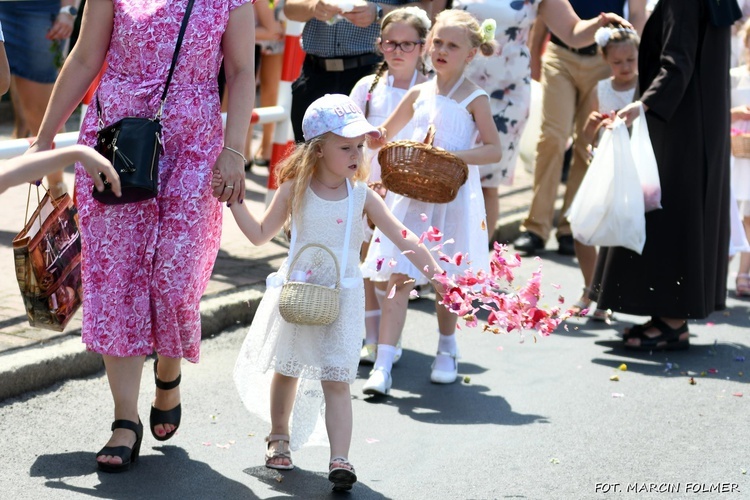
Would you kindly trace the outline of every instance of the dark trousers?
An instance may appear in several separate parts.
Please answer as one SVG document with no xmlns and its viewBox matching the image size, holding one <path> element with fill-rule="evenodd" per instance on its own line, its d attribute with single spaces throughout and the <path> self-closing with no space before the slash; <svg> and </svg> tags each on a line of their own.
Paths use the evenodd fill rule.
<svg viewBox="0 0 750 500">
<path fill-rule="evenodd" d="M 377 65 L 369 65 L 338 72 L 324 70 L 306 61 L 303 66 L 300 76 L 292 85 L 292 95 L 291 118 L 295 142 L 303 142 L 302 123 L 305 112 L 311 103 L 326 94 L 342 94 L 349 95 L 355 84 L 363 77 L 373 73 Z"/>
</svg>

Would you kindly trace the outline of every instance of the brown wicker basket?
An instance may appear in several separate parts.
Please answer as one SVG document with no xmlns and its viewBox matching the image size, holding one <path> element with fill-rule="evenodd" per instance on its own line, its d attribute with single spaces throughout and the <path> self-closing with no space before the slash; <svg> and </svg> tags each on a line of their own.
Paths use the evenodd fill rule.
<svg viewBox="0 0 750 500">
<path fill-rule="evenodd" d="M 284 285 L 283 284 L 279 302 L 279 311 L 283 319 L 290 323 L 306 325 L 329 325 L 339 316 L 340 274 L 338 261 L 333 253 L 327 247 L 312 243 L 304 246 L 299 250 L 290 264 Z M 325 250 L 332 258 L 336 268 L 336 282 L 334 288 L 306 282 L 290 281 L 290 277 L 296 263 L 301 254 L 306 250 L 313 247 Z"/>
<path fill-rule="evenodd" d="M 731 135 L 731 149 L 732 155 L 738 158 L 750 158 L 750 134 L 741 134 L 737 135 Z"/>
<path fill-rule="evenodd" d="M 434 126 L 430 126 L 424 143 L 413 141 L 396 141 L 386 144 L 377 155 L 380 164 L 382 182 L 388 190 L 416 200 L 433 203 L 447 203 L 455 199 L 459 189 L 468 179 L 468 167 L 464 161 L 445 150 L 432 146 L 435 132 Z"/>
</svg>

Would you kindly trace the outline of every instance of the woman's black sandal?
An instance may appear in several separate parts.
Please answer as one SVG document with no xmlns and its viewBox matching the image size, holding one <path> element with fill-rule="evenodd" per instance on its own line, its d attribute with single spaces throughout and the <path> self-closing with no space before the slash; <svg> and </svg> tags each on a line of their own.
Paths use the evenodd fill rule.
<svg viewBox="0 0 750 500">
<path fill-rule="evenodd" d="M 116 420 L 112 423 L 111 430 L 113 431 L 118 428 L 128 429 L 134 432 L 136 436 L 136 440 L 132 448 L 125 446 L 118 446 L 112 447 L 106 446 L 99 451 L 96 456 L 117 456 L 121 458 L 122 464 L 114 464 L 106 462 L 97 462 L 99 470 L 104 472 L 115 473 L 127 471 L 133 463 L 137 462 L 139 455 L 143 434 L 143 426 L 141 422 L 136 423 L 128 420 Z"/>
<path fill-rule="evenodd" d="M 672 328 L 665 322 L 658 317 L 654 317 L 645 325 L 639 325 L 632 328 L 624 338 L 624 348 L 639 351 L 665 351 L 685 350 L 689 348 L 689 338 L 681 339 L 681 335 L 689 333 L 686 320 L 680 327 Z M 659 331 L 659 335 L 652 337 L 646 335 L 645 332 L 650 328 L 654 328 Z M 628 343 L 628 339 L 637 339 L 640 341 L 638 345 Z"/>
<path fill-rule="evenodd" d="M 151 432 L 154 438 L 159 441 L 166 441 L 172 437 L 179 427 L 181 419 L 181 403 L 169 410 L 161 410 L 152 405 L 150 416 L 150 426 Z M 174 380 L 170 382 L 163 382 L 158 377 L 157 371 L 158 359 L 154 362 L 154 375 L 156 387 L 162 390 L 171 390 L 179 386 L 181 379 L 181 374 Z M 175 428 L 163 436 L 157 435 L 155 431 L 155 425 L 171 424 Z"/>
</svg>

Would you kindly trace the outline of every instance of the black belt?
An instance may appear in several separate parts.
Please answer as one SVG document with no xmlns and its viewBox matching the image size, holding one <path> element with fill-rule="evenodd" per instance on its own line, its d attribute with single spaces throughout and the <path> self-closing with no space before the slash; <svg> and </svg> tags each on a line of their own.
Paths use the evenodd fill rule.
<svg viewBox="0 0 750 500">
<path fill-rule="evenodd" d="M 580 55 L 589 56 L 594 56 L 598 54 L 598 48 L 597 44 L 593 44 L 585 47 L 579 48 L 573 48 L 568 46 L 558 38 L 552 34 L 549 41 L 572 52 Z"/>
<path fill-rule="evenodd" d="M 337 58 L 325 58 L 307 54 L 305 62 L 325 71 L 334 72 L 340 72 L 351 69 L 378 64 L 382 61 L 382 56 L 372 53 L 367 54 Z"/>
</svg>

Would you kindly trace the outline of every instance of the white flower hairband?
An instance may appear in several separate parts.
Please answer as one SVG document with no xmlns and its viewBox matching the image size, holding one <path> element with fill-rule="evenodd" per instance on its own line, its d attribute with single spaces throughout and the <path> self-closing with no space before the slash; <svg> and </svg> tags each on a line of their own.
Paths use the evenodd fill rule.
<svg viewBox="0 0 750 500">
<path fill-rule="evenodd" d="M 497 25 L 496 21 L 493 19 L 486 19 L 481 23 L 480 27 L 482 35 L 482 43 L 487 43 L 495 39 L 495 33 Z"/>
<path fill-rule="evenodd" d="M 611 27 L 600 27 L 595 33 L 594 39 L 596 44 L 600 47 L 605 47 L 609 42 L 611 38 L 614 34 L 618 32 L 622 32 L 636 34 L 634 30 L 630 28 L 619 27 L 615 28 Z"/>
<path fill-rule="evenodd" d="M 427 14 L 422 8 L 414 6 L 409 6 L 407 7 L 403 7 L 390 12 L 392 13 L 397 10 L 406 13 L 410 14 L 419 19 L 421 24 L 429 31 L 432 25 L 432 23 Z"/>
</svg>

